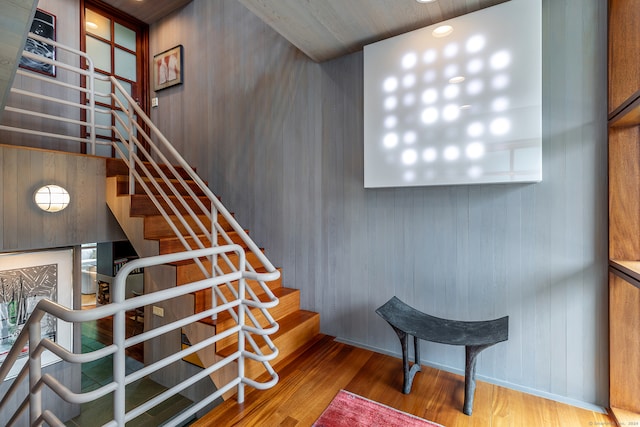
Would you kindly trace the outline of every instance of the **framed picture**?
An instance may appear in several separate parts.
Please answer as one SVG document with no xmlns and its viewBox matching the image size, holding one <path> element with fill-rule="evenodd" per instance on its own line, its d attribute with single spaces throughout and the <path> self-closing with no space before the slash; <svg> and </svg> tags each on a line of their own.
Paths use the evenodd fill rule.
<svg viewBox="0 0 640 427">
<path fill-rule="evenodd" d="M 158 91 L 182 83 L 183 81 L 182 67 L 183 49 L 182 44 L 154 56 L 153 65 L 154 91 Z"/>
<path fill-rule="evenodd" d="M 6 356 L 40 299 L 51 299 L 68 308 L 72 307 L 73 249 L 63 249 L 62 250 L 22 253 L 10 253 L 0 255 L 0 364 L 4 363 Z M 68 350 L 72 350 L 72 325 L 47 314 L 41 319 L 41 336 L 56 342 Z M 20 356 L 5 379 L 14 378 L 27 361 L 28 343 L 22 350 Z M 42 353 L 42 365 L 45 366 L 61 360 L 48 350 Z"/>
<path fill-rule="evenodd" d="M 56 17 L 50 13 L 37 9 L 31 25 L 30 32 L 54 41 L 56 40 Z M 26 51 L 54 60 L 56 55 L 55 47 L 53 45 L 37 41 L 31 38 L 27 38 L 25 46 Z M 41 73 L 47 75 L 55 77 L 56 73 L 55 66 L 50 64 L 22 56 L 20 60 L 19 65 L 20 67 Z"/>
</svg>

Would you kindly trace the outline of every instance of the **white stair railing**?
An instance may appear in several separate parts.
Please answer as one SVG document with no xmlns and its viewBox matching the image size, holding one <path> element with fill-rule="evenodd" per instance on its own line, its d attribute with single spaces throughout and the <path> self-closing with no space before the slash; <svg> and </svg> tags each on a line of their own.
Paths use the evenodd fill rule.
<svg viewBox="0 0 640 427">
<path fill-rule="evenodd" d="M 23 118 L 14 122 L 29 123 L 31 118 L 36 117 L 33 123 L 52 122 L 52 127 L 63 130 L 47 132 L 26 126 L 0 125 L 1 130 L 88 144 L 90 153 L 97 153 L 96 146 L 106 145 L 112 148 L 128 167 L 130 195 L 142 189 L 171 228 L 185 249 L 182 260 L 191 259 L 199 266 L 203 280 L 214 280 L 216 286 L 211 286 L 212 308 L 193 317 L 215 317 L 222 311 L 228 312 L 237 325 L 244 324 L 245 315 L 249 323 L 237 330 L 244 337 L 238 340 L 238 353 L 261 362 L 273 380 L 277 381 L 277 375 L 268 362 L 279 352 L 269 336 L 278 326 L 268 309 L 279 302 L 265 282 L 277 279 L 280 274 L 236 220 L 115 78 L 101 75 L 95 71 L 92 59 L 82 52 L 31 33 L 29 37 L 51 44 L 70 55 L 76 55 L 80 67 L 24 52 L 25 56 L 54 65 L 60 70 L 59 75 L 67 73 L 66 78 L 51 78 L 19 69 L 16 74 L 25 80 L 32 79 L 42 84 L 76 93 L 78 102 L 69 101 L 75 95 L 54 97 L 14 86 L 5 111 Z M 228 252 L 210 249 L 230 245 L 240 242 L 258 263 L 254 265 L 245 260 L 242 268 L 234 263 Z M 16 98 L 35 99 L 43 107 L 42 111 L 34 111 L 10 104 Z M 109 81 L 114 93 L 99 93 L 95 91 L 97 80 Z M 238 379 L 238 400 L 244 400 L 242 384 L 259 384 L 244 377 L 242 372 Z M 267 334 L 255 331 L 264 331 L 251 309 L 259 311 L 268 323 Z M 96 99 L 111 98 L 115 107 L 109 109 L 96 107 Z M 269 357 L 265 356 L 261 348 L 251 335 L 255 333 L 263 337 Z M 106 133 L 115 135 L 115 139 L 111 140 L 96 137 Z M 230 227 L 235 237 L 221 224 L 220 219 Z M 77 126 L 77 135 L 69 131 L 69 126 Z M 130 309 L 131 302 L 122 302 L 124 309 Z M 236 279 L 237 273 L 252 282 Z M 258 294 L 264 294 L 267 302 L 262 302 Z M 251 352 L 244 350 L 245 342 L 250 346 Z M 43 382 L 51 382 L 48 376 L 43 376 Z M 110 126 L 97 125 L 106 122 L 114 123 Z M 50 415 L 45 411 L 41 416 L 46 418 Z M 123 315 L 114 313 L 115 319 Z M 79 86 L 70 82 L 79 81 Z"/>
<path fill-rule="evenodd" d="M 104 425 L 121 426 L 199 381 L 208 378 L 211 373 L 232 363 L 237 363 L 238 375 L 228 383 L 218 385 L 218 390 L 174 417 L 165 425 L 179 425 L 234 387 L 238 387 L 238 396 L 243 396 L 244 385 L 248 385 L 258 389 L 265 389 L 277 384 L 278 376 L 274 373 L 267 382 L 258 382 L 243 375 L 245 358 L 267 363 L 277 356 L 277 352 L 266 355 L 259 355 L 246 350 L 240 345 L 234 353 L 127 412 L 125 408 L 125 389 L 126 385 L 166 368 L 175 362 L 235 334 L 241 344 L 245 333 L 264 335 L 275 333 L 278 324 L 265 328 L 255 328 L 244 323 L 244 316 L 239 316 L 238 324 L 220 334 L 214 335 L 188 348 L 166 357 L 127 375 L 125 371 L 125 349 L 150 340 L 216 313 L 235 308 L 241 312 L 247 307 L 270 308 L 277 302 L 256 303 L 245 298 L 245 280 L 273 280 L 275 273 L 256 274 L 246 270 L 246 262 L 243 248 L 238 245 L 228 245 L 219 247 L 139 259 L 126 264 L 116 276 L 112 288 L 112 303 L 91 310 L 71 310 L 49 300 L 41 300 L 35 308 L 5 360 L 0 367 L 0 382 L 4 380 L 18 358 L 23 347 L 29 344 L 29 359 L 0 403 L 0 411 L 13 410 L 14 414 L 8 425 L 13 425 L 28 407 L 30 426 L 39 425 L 45 421 L 51 425 L 64 425 L 51 409 L 44 409 L 41 400 L 42 391 L 46 386 L 66 402 L 78 404 L 87 403 L 113 392 L 113 419 Z M 237 271 L 136 297 L 125 299 L 125 281 L 130 272 L 136 269 L 189 259 L 194 256 L 201 257 L 234 253 L 238 258 Z M 238 297 L 211 309 L 173 321 L 129 338 L 125 334 L 126 313 L 143 306 L 162 303 L 201 290 L 222 286 L 229 281 L 236 281 L 240 284 Z M 87 322 L 113 316 L 113 344 L 89 353 L 76 354 L 48 339 L 40 339 L 40 320 L 47 313 L 62 321 L 76 323 Z M 44 350 L 50 351 L 63 360 L 72 364 L 89 363 L 113 354 L 113 381 L 93 391 L 81 393 L 74 392 L 50 375 L 41 373 L 41 355 Z M 18 408 L 5 408 L 23 379 L 28 378 L 30 393 Z"/>
<path fill-rule="evenodd" d="M 0 125 L 0 129 L 29 135 L 88 144 L 90 154 L 96 154 L 96 145 L 103 145 L 110 146 L 112 142 L 104 140 L 100 141 L 96 138 L 97 129 L 105 129 L 105 127 L 96 125 L 95 85 L 96 77 L 94 64 L 91 58 L 83 52 L 60 43 L 43 37 L 33 33 L 29 33 L 29 37 L 41 42 L 49 44 L 78 58 L 79 62 L 84 62 L 85 68 L 42 56 L 23 50 L 23 56 L 33 60 L 53 65 L 66 76 L 66 79 L 54 78 L 18 68 L 16 72 L 16 77 L 23 77 L 27 80 L 38 83 L 55 93 L 65 92 L 66 96 L 47 96 L 38 91 L 16 87 L 15 81 L 10 93 L 20 96 L 23 100 L 38 101 L 43 106 L 42 111 L 35 111 L 30 108 L 22 108 L 21 103 L 14 107 L 8 103 L 4 110 L 22 118 L 22 122 L 30 123 L 29 118 L 45 119 L 48 123 L 56 123 L 55 131 L 43 131 L 38 127 L 29 127 L 29 124 L 20 126 L 14 125 Z M 76 132 L 69 132 L 69 125 L 77 125 Z M 42 120 L 31 122 L 41 125 Z M 26 106 L 34 104 L 26 102 Z M 82 120 L 83 113 L 86 118 Z M 85 83 L 81 84 L 83 79 Z"/>
<path fill-rule="evenodd" d="M 72 75 L 65 80 L 46 77 L 39 74 L 18 69 L 17 74 L 27 79 L 32 79 L 77 93 L 78 103 L 73 103 L 60 96 L 52 97 L 15 87 L 10 90 L 15 96 L 37 99 L 43 104 L 54 104 L 44 112 L 33 112 L 8 105 L 5 111 L 24 116 L 37 116 L 59 124 L 65 130 L 69 124 L 80 124 L 77 131 L 86 133 L 86 138 L 70 136 L 66 133 L 44 132 L 34 128 L 0 125 L 0 130 L 87 143 L 92 153 L 97 153 L 96 146 L 109 145 L 129 168 L 129 194 L 135 194 L 137 184 L 151 200 L 161 216 L 165 219 L 185 249 L 198 249 L 241 242 L 258 259 L 259 265 L 247 264 L 250 272 L 274 272 L 278 271 L 225 207 L 138 105 L 117 79 L 96 72 L 91 58 L 85 53 L 31 33 L 29 37 L 52 44 L 57 48 L 77 57 L 83 68 L 33 54 L 25 51 L 23 55 L 51 64 Z M 212 257 L 207 268 L 199 258 L 193 258 L 205 277 L 221 274 L 225 268 L 233 268 L 233 263 L 225 256 L 220 260 Z M 258 293 L 264 293 L 269 300 L 278 300 L 264 281 L 259 281 L 256 289 L 248 287 L 247 292 L 252 300 L 259 301 Z M 113 93 L 99 93 L 94 90 L 98 81 L 108 81 L 114 89 Z M 113 100 L 114 109 L 96 108 L 96 98 Z M 212 295 L 212 306 L 216 306 L 218 298 L 224 303 L 226 299 L 222 290 L 218 289 Z M 238 239 L 233 239 L 218 220 L 223 219 L 232 229 Z M 97 132 L 104 136 L 104 132 L 113 133 L 116 139 L 112 141 L 97 137 Z M 272 324 L 275 320 L 267 310 L 261 310 L 261 314 Z M 254 326 L 259 326 L 253 313 L 247 312 L 248 317 Z M 266 344 L 273 351 L 275 347 L 270 337 L 265 337 Z M 248 335 L 249 342 L 256 352 L 261 350 Z M 227 287 L 234 296 L 238 291 L 230 282 Z M 77 86 L 67 82 L 75 80 L 85 83 Z M 75 114 L 59 106 L 78 109 Z M 98 123 L 114 122 L 112 126 L 98 125 Z M 237 312 L 228 310 L 233 318 L 237 318 Z M 188 178 L 184 179 L 179 170 L 184 171 Z M 85 111 L 86 120 L 79 119 Z M 190 183 L 195 183 L 197 191 L 191 187 Z M 96 118 L 110 116 L 102 121 Z M 203 194 L 204 202 L 197 194 Z"/>
</svg>

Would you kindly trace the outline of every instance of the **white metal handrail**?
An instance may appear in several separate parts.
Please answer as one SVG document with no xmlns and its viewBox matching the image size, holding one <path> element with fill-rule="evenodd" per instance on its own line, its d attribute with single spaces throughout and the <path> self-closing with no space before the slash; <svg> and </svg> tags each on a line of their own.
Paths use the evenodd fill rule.
<svg viewBox="0 0 640 427">
<path fill-rule="evenodd" d="M 89 144 L 91 155 L 96 153 L 95 148 L 96 144 L 110 145 L 110 142 L 98 142 L 96 138 L 96 131 L 97 127 L 95 114 L 96 110 L 95 101 L 95 81 L 97 77 L 93 61 L 86 53 L 33 33 L 29 33 L 28 37 L 53 46 L 78 57 L 80 62 L 85 61 L 86 69 L 32 53 L 25 50 L 22 56 L 41 62 L 53 65 L 69 72 L 71 76 L 75 76 L 79 79 L 85 78 L 86 84 L 82 86 L 51 78 L 35 73 L 17 69 L 16 74 L 30 79 L 39 81 L 55 87 L 67 89 L 86 96 L 86 103 L 69 101 L 56 97 L 45 96 L 38 92 L 30 91 L 12 87 L 11 92 L 15 94 L 36 99 L 54 105 L 64 105 L 76 108 L 80 111 L 86 111 L 88 118 L 84 121 L 59 115 L 59 109 L 54 108 L 55 114 L 39 113 L 7 105 L 4 110 L 27 116 L 35 116 L 58 122 L 77 124 L 85 127 L 88 136 L 85 138 L 72 136 L 67 133 L 46 132 L 36 129 L 5 125 L 0 125 L 0 129 L 14 132 Z"/>
<path fill-rule="evenodd" d="M 120 126 L 114 125 L 112 129 L 120 141 L 113 142 L 116 151 L 129 167 L 129 186 L 130 194 L 135 194 L 135 183 L 138 183 L 178 238 L 186 251 L 192 249 L 187 239 L 191 238 L 198 248 L 214 247 L 219 245 L 218 236 L 222 239 L 222 244 L 232 243 L 231 238 L 218 221 L 218 216 L 222 216 L 266 271 L 280 275 L 277 270 L 214 194 L 153 123 L 117 80 L 111 76 L 111 83 L 115 89 L 112 95 L 116 108 L 113 112 L 115 120 Z M 215 276 L 224 270 L 212 256 L 209 260 L 211 273 L 198 257 L 192 257 L 205 277 Z M 198 187 L 199 191 L 205 195 L 210 207 L 205 206 L 176 168 L 181 168 Z M 257 282 L 261 289 L 272 301 L 278 301 L 264 280 Z M 216 306 L 218 298 L 225 304 L 226 298 L 219 288 L 214 288 L 212 306 Z M 260 348 L 248 333 L 245 338 L 254 350 L 259 354 Z M 246 314 L 254 326 L 260 328 L 259 322 L 250 310 Z M 275 321 L 267 309 L 260 309 L 262 315 L 270 322 Z M 264 340 L 272 351 L 276 347 L 269 336 L 265 336 Z M 222 261 L 233 270 L 233 265 L 225 254 L 221 254 Z M 252 288 L 249 293 L 253 300 L 260 302 Z M 228 310 L 235 321 L 241 313 Z M 232 282 L 226 282 L 227 288 L 235 294 Z M 118 111 L 125 112 L 124 116 L 128 118 L 128 123 L 124 122 Z M 258 271 L 247 261 L 248 269 L 254 272 Z M 196 211 L 189 203 L 190 199 L 196 204 Z M 183 191 L 188 194 L 189 200 L 183 196 Z M 171 197 L 177 198 L 178 204 L 174 203 Z M 186 233 L 176 224 L 176 219 L 180 224 Z M 186 215 L 181 212 L 180 206 L 186 211 Z M 198 231 L 204 234 L 204 239 L 199 235 Z M 166 165 L 166 172 L 160 165 Z M 162 178 L 162 185 L 156 177 Z M 210 223 L 210 228 L 206 226 L 205 222 Z M 204 222 L 201 217 L 207 218 Z"/>
<path fill-rule="evenodd" d="M 134 194 L 137 186 L 142 189 L 171 228 L 185 249 L 182 260 L 192 259 L 199 267 L 204 278 L 191 288 L 211 289 L 212 299 L 211 308 L 181 321 L 185 324 L 226 311 L 239 326 L 210 339 L 209 345 L 235 332 L 242 336 L 238 341 L 238 350 L 228 358 L 241 361 L 246 357 L 261 362 L 272 379 L 267 384 L 272 386 L 278 377 L 269 362 L 278 352 L 269 335 L 278 327 L 269 310 L 279 302 L 265 282 L 277 279 L 280 274 L 236 220 L 115 78 L 103 76 L 96 72 L 91 58 L 80 51 L 32 33 L 28 36 L 77 56 L 80 67 L 24 52 L 24 56 L 53 65 L 78 77 L 79 85 L 17 69 L 17 75 L 78 93 L 79 103 L 60 97 L 53 97 L 14 86 L 11 90 L 15 97 L 26 97 L 68 108 L 49 108 L 45 111 L 31 111 L 13 104 L 4 109 L 10 113 L 78 127 L 84 137 L 0 124 L 0 130 L 87 143 L 92 154 L 96 154 L 96 145 L 109 145 L 129 168 L 129 193 Z M 96 398 L 111 391 L 109 386 L 79 397 L 67 391 L 55 380 L 33 368 L 30 378 L 39 377 L 37 390 L 46 385 L 73 402 Z M 121 335 L 117 339 L 125 347 L 151 338 L 162 329 L 147 332 L 125 341 L 119 324 L 114 330 L 114 347 L 94 354 L 95 358 L 105 352 L 114 352 L 114 360 L 124 361 L 122 345 L 116 345 L 116 331 Z M 244 400 L 244 383 L 261 389 L 266 386 L 244 377 L 244 363 L 238 363 L 239 375 L 233 382 L 218 389 L 218 396 L 238 385 L 238 400 Z M 242 266 L 232 260 L 228 251 L 216 250 L 233 244 L 239 239 L 257 262 L 253 266 L 241 252 Z M 32 346 L 39 352 L 46 349 L 79 363 L 88 356 L 71 355 L 43 341 Z M 37 412 L 40 420 L 54 419 L 55 415 L 26 400 L 18 413 L 28 406 L 31 413 Z M 95 92 L 96 80 L 108 81 L 115 91 L 109 94 Z M 43 303 L 42 309 L 52 310 L 63 318 L 75 318 L 75 314 Z M 112 99 L 113 108 L 96 108 L 96 97 Z M 251 334 L 261 335 L 270 353 L 265 356 Z M 259 310 L 270 326 L 263 329 L 250 308 Z M 96 114 L 109 115 L 112 126 L 98 125 Z M 114 304 L 123 310 L 130 309 L 132 302 L 115 299 Z M 114 135 L 116 140 L 99 140 L 97 135 L 102 130 Z M 124 323 L 124 311 L 113 311 L 114 322 Z M 220 217 L 238 237 L 234 239 L 220 222 Z M 188 285 L 164 294 L 190 292 Z M 135 377 L 120 378 L 116 380 L 118 387 Z M 77 114 L 64 115 L 62 111 L 76 107 Z M 111 310 L 102 307 L 92 314 L 98 316 Z M 223 365 L 219 362 L 205 371 L 220 369 Z M 269 302 L 262 302 L 257 293 L 265 294 Z M 140 263 L 136 262 L 127 264 L 126 272 Z M 170 262 L 169 258 L 153 257 L 157 261 Z M 128 417 L 132 417 L 143 409 L 134 409 Z M 115 391 L 120 400 L 124 391 Z M 155 364 L 139 372 L 149 372 Z M 245 349 L 245 341 L 252 351 Z M 0 370 L 0 378 L 4 369 L 5 363 Z M 243 324 L 246 317 L 250 324 Z M 22 371 L 19 378 L 27 375 Z"/>
<path fill-rule="evenodd" d="M 261 335 L 274 333 L 278 327 L 276 322 L 265 328 L 254 328 L 244 323 L 244 316 L 239 316 L 237 325 L 220 334 L 215 335 L 130 374 L 125 375 L 125 349 L 211 315 L 234 307 L 242 311 L 245 305 L 268 307 L 273 305 L 273 301 L 261 304 L 245 299 L 244 283 L 247 279 L 260 280 L 271 280 L 277 275 L 273 273 L 256 274 L 246 271 L 244 249 L 238 245 L 228 245 L 218 247 L 139 259 L 126 264 L 116 276 L 112 289 L 113 303 L 90 310 L 71 310 L 50 300 L 40 300 L 0 369 L 0 382 L 4 380 L 16 361 L 22 348 L 29 342 L 29 359 L 5 396 L 0 401 L 0 411 L 4 408 L 22 380 L 28 377 L 31 391 L 16 411 L 8 425 L 14 424 L 28 406 L 31 426 L 46 421 L 52 425 L 64 425 L 53 412 L 42 408 L 41 395 L 43 387 L 48 387 L 65 401 L 78 404 L 94 400 L 113 392 L 114 405 L 113 420 L 105 425 L 121 426 L 219 369 L 231 363 L 238 363 L 238 376 L 201 401 L 195 404 L 171 420 L 170 425 L 178 425 L 234 387 L 238 387 L 238 400 L 243 401 L 245 384 L 260 389 L 267 389 L 278 381 L 278 374 L 272 373 L 269 381 L 259 382 L 244 376 L 244 360 L 248 358 L 266 363 L 277 356 L 277 351 L 266 355 L 255 354 L 243 348 L 244 337 L 246 333 Z M 125 284 L 127 276 L 136 269 L 189 259 L 194 256 L 200 257 L 233 252 L 238 256 L 237 271 L 177 287 L 125 299 Z M 125 335 L 125 319 L 126 313 L 139 307 L 155 304 L 208 288 L 217 287 L 231 280 L 240 282 L 238 298 L 223 305 L 172 322 L 127 339 Z M 234 334 L 238 336 L 239 349 L 224 359 L 129 411 L 125 412 L 125 386 L 148 375 L 158 371 L 183 358 Z M 76 323 L 92 321 L 113 315 L 113 345 L 89 353 L 75 354 L 56 343 L 40 337 L 40 320 L 47 313 L 62 321 Z M 44 350 L 49 350 L 66 362 L 78 364 L 91 362 L 113 354 L 113 382 L 91 392 L 75 393 L 50 375 L 41 373 L 41 355 Z"/>
<path fill-rule="evenodd" d="M 85 53 L 31 33 L 28 36 L 78 56 L 80 63 L 86 63 L 86 69 L 35 55 L 25 50 L 25 56 L 47 63 L 84 77 L 86 85 L 76 87 L 70 84 L 18 69 L 17 74 L 61 87 L 76 89 L 87 97 L 87 104 L 75 103 L 12 87 L 12 93 L 36 98 L 44 101 L 77 107 L 81 110 L 87 110 L 87 122 L 49 114 L 36 113 L 42 117 L 64 123 L 80 123 L 87 128 L 88 139 L 28 129 L 0 125 L 0 129 L 41 136 L 60 138 L 90 144 L 92 154 L 96 154 L 96 145 L 110 144 L 129 167 L 129 182 L 130 194 L 134 194 L 136 181 L 169 225 L 185 249 L 192 249 L 189 239 L 193 241 L 196 249 L 228 244 L 235 242 L 218 222 L 219 215 L 225 220 L 260 264 L 259 268 L 248 262 L 248 270 L 272 272 L 278 271 L 211 190 L 154 124 L 115 77 L 108 78 L 96 72 L 91 58 Z M 216 259 L 212 258 L 208 269 L 199 259 L 193 258 L 205 277 L 218 274 L 223 271 Z M 96 114 L 113 114 L 115 124 L 110 129 L 96 124 Z M 115 89 L 111 94 L 95 92 L 95 80 L 110 81 Z M 198 196 L 178 171 L 179 167 L 187 173 L 190 181 L 194 182 L 207 199 L 207 204 L 203 203 Z M 113 99 L 115 107 L 111 110 L 95 108 L 96 97 Z M 112 130 L 118 140 L 101 142 L 96 137 L 97 130 Z M 265 282 L 260 281 L 257 286 L 272 300 L 277 299 Z M 226 301 L 222 291 L 217 289 L 212 296 L 212 306 L 216 305 L 217 298 Z M 32 115 L 21 109 L 10 106 L 4 109 L 19 114 Z M 262 310 L 262 314 L 270 321 L 275 320 L 267 310 Z M 161 178 L 169 193 L 156 181 L 156 176 Z M 249 289 L 252 299 L 257 300 L 255 290 Z M 222 260 L 226 266 L 231 266 L 230 261 L 223 256 Z M 249 312 L 250 320 L 257 325 L 255 317 Z M 273 347 L 272 341 L 266 336 L 268 346 Z M 118 112 L 127 118 L 126 123 Z M 166 169 L 161 169 L 160 164 L 166 165 Z M 191 207 L 189 200 L 196 206 Z M 229 289 L 234 292 L 230 283 Z"/>
</svg>

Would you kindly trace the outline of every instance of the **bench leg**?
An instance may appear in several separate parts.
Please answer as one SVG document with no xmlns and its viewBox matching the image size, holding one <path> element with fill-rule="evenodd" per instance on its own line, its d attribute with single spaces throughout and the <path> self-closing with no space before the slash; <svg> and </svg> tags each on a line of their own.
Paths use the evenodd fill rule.
<svg viewBox="0 0 640 427">
<path fill-rule="evenodd" d="M 416 358 L 414 364 L 410 367 L 408 348 L 408 333 L 396 328 L 392 326 L 392 327 L 398 336 L 401 344 L 403 359 L 403 371 L 404 375 L 403 390 L 403 394 L 409 394 L 411 390 L 413 379 L 416 373 L 421 370 L 419 360 L 419 339 L 414 336 L 414 342 L 415 346 L 414 353 Z"/>
<path fill-rule="evenodd" d="M 476 385 L 475 382 L 475 377 L 477 357 L 481 351 L 492 345 L 493 344 L 487 345 L 469 345 L 465 347 L 466 358 L 465 375 L 465 395 L 463 409 L 463 413 L 467 415 L 472 415 L 474 394 Z"/>
</svg>

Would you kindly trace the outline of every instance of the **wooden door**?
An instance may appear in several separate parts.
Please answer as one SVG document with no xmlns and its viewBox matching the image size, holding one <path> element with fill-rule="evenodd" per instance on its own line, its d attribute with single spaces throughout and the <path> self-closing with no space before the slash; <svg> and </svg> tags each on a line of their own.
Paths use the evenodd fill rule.
<svg viewBox="0 0 640 427">
<path fill-rule="evenodd" d="M 113 76 L 143 109 L 148 114 L 148 33 L 148 25 L 117 10 L 101 3 L 90 0 L 84 0 L 82 6 L 81 49 L 92 58 L 97 73 L 104 76 Z M 105 142 L 116 139 L 116 133 L 111 129 L 112 125 L 123 132 L 122 127 L 113 115 L 97 113 L 95 123 L 101 127 L 97 130 L 97 140 Z M 105 110 L 111 110 L 115 104 L 115 100 L 105 96 L 96 96 L 96 107 Z M 107 145 L 97 145 L 95 154 L 110 157 L 119 157 L 116 150 Z M 113 84 L 96 80 L 96 92 L 104 94 L 113 93 Z M 125 115 L 120 111 L 117 115 Z"/>
</svg>

